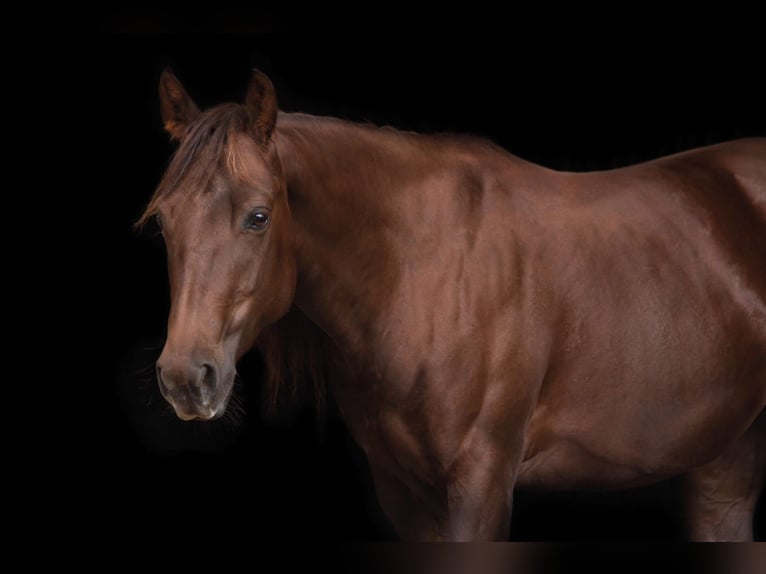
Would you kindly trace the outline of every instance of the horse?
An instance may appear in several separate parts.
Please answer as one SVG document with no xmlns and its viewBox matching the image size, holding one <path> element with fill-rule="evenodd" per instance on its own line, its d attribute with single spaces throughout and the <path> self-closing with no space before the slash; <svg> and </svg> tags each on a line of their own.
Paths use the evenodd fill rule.
<svg viewBox="0 0 766 574">
<path fill-rule="evenodd" d="M 610 171 L 567 174 L 530 163 L 481 138 L 456 135 L 426 135 L 325 117 L 279 111 L 274 86 L 266 75 L 254 69 L 243 104 L 226 102 L 201 112 L 172 71 L 164 70 L 158 83 L 162 121 L 177 149 L 137 226 L 156 218 L 166 245 L 171 301 L 166 342 L 156 365 L 159 390 L 182 420 L 210 420 L 225 413 L 240 356 L 254 347 L 262 349 L 271 393 L 305 379 L 329 389 L 352 436 L 366 454 L 379 504 L 402 540 L 493 540 L 508 539 L 514 488 L 620 490 L 680 476 L 691 540 L 749 540 L 766 462 L 766 139 L 744 139 L 705 147 Z"/>
</svg>

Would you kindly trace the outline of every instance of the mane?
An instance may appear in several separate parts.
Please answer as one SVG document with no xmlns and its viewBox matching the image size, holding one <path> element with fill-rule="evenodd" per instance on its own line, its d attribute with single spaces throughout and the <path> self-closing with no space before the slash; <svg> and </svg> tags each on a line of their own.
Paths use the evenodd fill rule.
<svg viewBox="0 0 766 574">
<path fill-rule="evenodd" d="M 159 204 L 168 197 L 183 190 L 191 193 L 207 191 L 211 178 L 223 169 L 233 177 L 241 179 L 246 178 L 238 148 L 230 144 L 238 134 L 246 133 L 250 128 L 252 122 L 248 109 L 241 105 L 228 103 L 217 106 L 202 113 L 200 117 L 188 126 L 179 146 L 145 210 L 136 223 L 136 227 L 141 228 L 158 210 Z M 179 186 L 182 181 L 191 181 L 192 185 Z"/>
<path fill-rule="evenodd" d="M 293 305 L 285 316 L 278 321 L 264 329 L 256 341 L 256 347 L 260 352 L 265 364 L 265 387 L 267 408 L 271 413 L 282 407 L 305 401 L 309 398 L 301 393 L 306 383 L 311 381 L 314 405 L 320 413 L 325 403 L 327 386 L 330 378 L 339 376 L 342 372 L 339 353 L 330 339 L 321 329 L 308 319 L 303 312 Z"/>
</svg>

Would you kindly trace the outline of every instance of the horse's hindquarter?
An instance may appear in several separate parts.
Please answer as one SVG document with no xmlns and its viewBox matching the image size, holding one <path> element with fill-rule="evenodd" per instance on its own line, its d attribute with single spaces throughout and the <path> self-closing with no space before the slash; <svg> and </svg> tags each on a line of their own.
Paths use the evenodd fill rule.
<svg viewBox="0 0 766 574">
<path fill-rule="evenodd" d="M 561 176 L 565 208 L 550 212 L 549 241 L 540 260 L 529 262 L 559 298 L 555 344 L 527 436 L 525 458 L 519 478 L 520 485 L 550 487 L 621 487 L 675 474 L 710 460 L 741 434 L 763 408 L 766 395 L 766 153 L 763 141 L 738 143 L 710 148 L 615 172 Z"/>
</svg>

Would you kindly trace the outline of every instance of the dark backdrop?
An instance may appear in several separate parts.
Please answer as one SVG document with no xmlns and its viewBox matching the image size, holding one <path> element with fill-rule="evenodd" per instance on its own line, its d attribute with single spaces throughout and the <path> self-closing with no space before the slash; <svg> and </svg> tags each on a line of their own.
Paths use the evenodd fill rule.
<svg viewBox="0 0 766 574">
<path fill-rule="evenodd" d="M 364 460 L 331 406 L 319 421 L 309 408 L 300 408 L 279 420 L 265 420 L 259 407 L 260 361 L 254 354 L 243 361 L 238 392 L 248 414 L 237 423 L 193 424 L 177 422 L 156 391 L 152 363 L 161 348 L 168 303 L 163 246 L 150 231 L 138 235 L 131 227 L 149 198 L 173 149 L 160 126 L 156 81 L 162 68 L 169 64 L 201 107 L 242 98 L 253 66 L 271 75 L 283 110 L 329 115 L 426 132 L 452 131 L 484 135 L 519 156 L 561 170 L 607 169 L 723 140 L 766 134 L 763 103 L 766 93 L 746 43 L 722 43 L 713 30 L 653 52 L 654 37 L 620 31 L 586 40 L 574 30 L 562 37 L 550 31 L 517 39 L 524 22 L 516 22 L 510 32 L 467 39 L 461 35 L 408 43 L 393 33 L 381 38 L 347 39 L 333 36 L 269 35 L 248 38 L 115 36 L 100 39 L 79 63 L 98 88 L 82 96 L 100 110 L 81 123 L 87 157 L 108 176 L 109 185 L 89 188 L 101 207 L 98 215 L 108 256 L 92 256 L 99 276 L 91 300 L 103 319 L 95 338 L 109 364 L 90 396 L 94 406 L 85 420 L 89 438 L 81 443 L 84 455 L 98 470 L 87 479 L 111 485 L 108 493 L 92 497 L 92 505 L 107 520 L 133 521 L 146 532 L 171 526 L 192 532 L 202 524 L 226 529 L 235 517 L 263 538 L 361 541 L 394 537 L 375 502 Z M 516 494 L 512 536 L 521 540 L 669 540 L 683 538 L 678 483 L 673 481 L 626 493 L 584 494 L 578 493 Z M 757 520 L 761 539 L 765 535 L 762 502 Z"/>
</svg>

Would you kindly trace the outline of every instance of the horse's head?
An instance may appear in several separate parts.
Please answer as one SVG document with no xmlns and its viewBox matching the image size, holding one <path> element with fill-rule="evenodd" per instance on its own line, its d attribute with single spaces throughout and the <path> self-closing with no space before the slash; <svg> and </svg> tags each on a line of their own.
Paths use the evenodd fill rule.
<svg viewBox="0 0 766 574">
<path fill-rule="evenodd" d="M 295 266 L 290 230 L 290 218 L 285 181 L 273 136 L 277 118 L 277 106 L 273 86 L 264 74 L 254 71 L 244 105 L 225 104 L 201 113 L 175 76 L 166 69 L 160 80 L 161 115 L 166 129 L 180 145 L 141 221 L 156 217 L 166 244 L 170 281 L 171 304 L 166 343 L 156 366 L 160 390 L 182 420 L 213 419 L 224 413 L 234 382 L 236 361 L 252 346 L 261 329 L 281 317 L 290 307 L 295 287 Z"/>
</svg>

